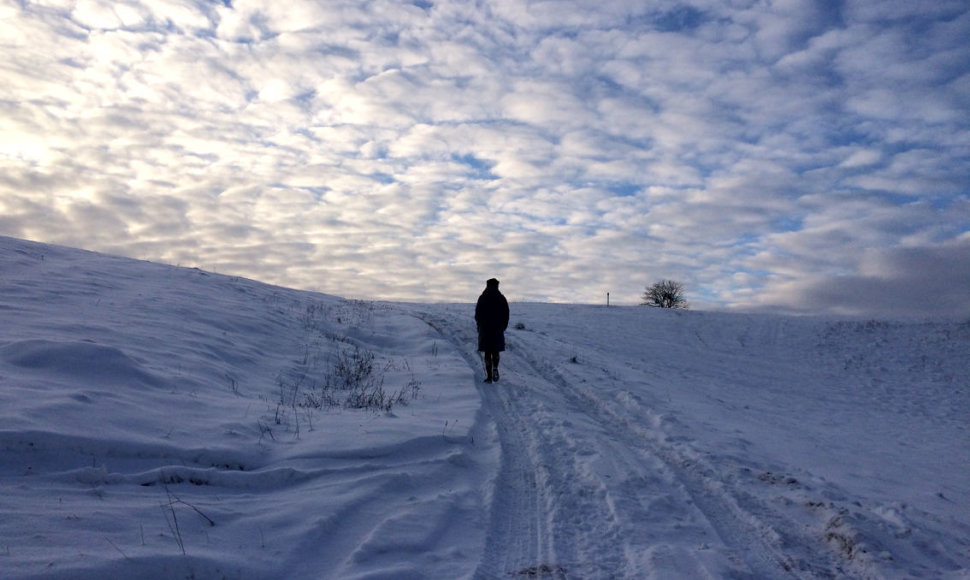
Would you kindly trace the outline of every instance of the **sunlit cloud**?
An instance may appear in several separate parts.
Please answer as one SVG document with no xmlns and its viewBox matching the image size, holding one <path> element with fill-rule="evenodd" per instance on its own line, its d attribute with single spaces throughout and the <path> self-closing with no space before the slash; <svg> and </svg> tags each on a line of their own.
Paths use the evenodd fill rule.
<svg viewBox="0 0 970 580">
<path fill-rule="evenodd" d="M 498 276 L 512 299 L 599 302 L 610 292 L 614 303 L 636 303 L 644 286 L 664 276 L 683 280 L 697 308 L 757 308 L 860 315 L 967 316 L 970 298 L 951 293 L 934 305 L 906 305 L 916 281 L 953 289 L 963 283 L 970 263 L 961 260 L 970 230 L 970 133 L 966 112 L 970 106 L 970 8 L 956 0 L 923 5 L 862 0 L 842 4 L 588 1 L 546 2 L 272 2 L 268 0 L 118 2 L 87 0 L 0 4 L 0 224 L 0 234 L 203 268 L 352 297 L 418 300 L 472 300 L 486 277 Z"/>
</svg>

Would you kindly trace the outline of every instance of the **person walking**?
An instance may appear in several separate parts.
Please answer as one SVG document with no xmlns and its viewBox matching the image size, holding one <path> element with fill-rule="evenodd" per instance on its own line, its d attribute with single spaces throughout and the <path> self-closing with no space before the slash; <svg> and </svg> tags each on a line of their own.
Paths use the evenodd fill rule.
<svg viewBox="0 0 970 580">
<path fill-rule="evenodd" d="M 499 290 L 499 280 L 492 278 L 486 281 L 486 287 L 476 303 L 475 318 L 478 330 L 478 350 L 484 353 L 484 361 L 486 373 L 486 383 L 491 383 L 499 379 L 498 367 L 500 358 L 500 352 L 505 350 L 505 343 L 504 332 L 507 328 L 509 320 L 509 308 L 507 300 Z"/>
</svg>

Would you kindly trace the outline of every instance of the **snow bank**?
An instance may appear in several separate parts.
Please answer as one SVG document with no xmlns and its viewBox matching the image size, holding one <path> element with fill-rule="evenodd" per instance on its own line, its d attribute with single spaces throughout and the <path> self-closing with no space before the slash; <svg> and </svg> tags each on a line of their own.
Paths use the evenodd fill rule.
<svg viewBox="0 0 970 580">
<path fill-rule="evenodd" d="M 486 521 L 482 490 L 495 456 L 475 439 L 483 428 L 473 374 L 461 358 L 424 323 L 388 307 L 278 288 L 240 279 L 2 238 L 0 242 L 0 446 L 0 578 L 95 578 L 172 577 L 309 578 L 469 576 L 479 562 Z M 325 383 L 340 350 L 373 355 L 371 377 L 387 391 L 411 393 L 388 411 L 306 406 L 301 398 Z"/>
</svg>

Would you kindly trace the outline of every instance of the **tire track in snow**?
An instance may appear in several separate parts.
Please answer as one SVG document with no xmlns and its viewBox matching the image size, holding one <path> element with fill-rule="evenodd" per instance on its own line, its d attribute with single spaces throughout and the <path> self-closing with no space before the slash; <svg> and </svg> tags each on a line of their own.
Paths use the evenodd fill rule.
<svg viewBox="0 0 970 580">
<path fill-rule="evenodd" d="M 475 350 L 474 327 L 449 313 L 417 314 L 452 343 L 475 371 L 485 410 L 495 423 L 502 452 L 501 466 L 494 487 L 486 549 L 475 578 L 537 577 L 542 578 L 619 578 L 682 577 L 777 578 L 826 577 L 840 567 L 822 568 L 816 555 L 812 569 L 805 569 L 805 559 L 784 549 L 790 534 L 765 506 L 751 505 L 751 498 L 733 495 L 729 483 L 684 445 L 666 440 L 664 433 L 646 415 L 603 396 L 586 382 L 589 374 L 570 376 L 567 361 L 574 348 L 556 338 L 530 333 L 511 333 L 508 338 L 509 349 L 503 356 L 503 378 L 497 385 L 485 385 L 480 356 Z M 561 371 L 555 361 L 566 364 Z"/>
<path fill-rule="evenodd" d="M 503 356 L 503 378 L 497 385 L 484 385 L 481 358 L 474 349 L 475 338 L 470 326 L 458 320 L 423 313 L 422 318 L 455 345 L 475 371 L 484 406 L 496 424 L 502 450 L 501 468 L 495 486 L 486 551 L 475 578 L 529 577 L 548 578 L 585 578 L 714 577 L 733 568 L 722 553 L 702 547 L 700 556 L 680 546 L 684 536 L 714 538 L 703 519 L 695 515 L 662 462 L 631 451 L 624 437 L 618 438 L 601 424 L 603 416 L 590 413 L 587 401 L 564 395 L 563 380 L 546 380 L 551 375 L 524 352 L 512 347 Z"/>
<path fill-rule="evenodd" d="M 534 453 L 536 446 L 534 435 L 522 422 L 511 419 L 516 406 L 507 393 L 484 384 L 483 360 L 474 348 L 476 338 L 468 327 L 454 319 L 421 312 L 413 313 L 437 331 L 456 348 L 475 372 L 477 386 L 482 396 L 485 410 L 494 422 L 501 449 L 500 467 L 492 491 L 489 526 L 483 558 L 473 577 L 480 579 L 507 578 L 519 575 L 523 577 L 564 578 L 556 566 L 548 564 L 555 557 L 551 549 L 548 520 L 544 507 L 547 503 L 539 478 L 539 460 Z"/>
<path fill-rule="evenodd" d="M 486 408 L 491 410 L 494 418 L 496 410 L 505 417 L 495 419 L 502 450 L 501 470 L 495 485 L 490 531 L 487 537 L 486 559 L 476 574 L 476 578 L 493 578 L 523 571 L 538 570 L 555 557 L 550 545 L 548 518 L 543 506 L 547 501 L 540 479 L 539 461 L 533 452 L 536 448 L 536 443 L 530 432 L 519 423 L 509 420 L 509 411 L 514 408 L 513 404 L 496 389 L 482 388 Z"/>
<path fill-rule="evenodd" d="M 827 566 L 819 566 L 820 554 L 813 554 L 814 564 L 805 564 L 810 559 L 799 557 L 798 548 L 810 543 L 792 533 L 795 523 L 786 521 L 765 506 L 753 505 L 742 491 L 737 497 L 713 468 L 706 466 L 701 458 L 692 453 L 684 453 L 674 444 L 666 442 L 662 432 L 643 426 L 643 416 L 632 416 L 626 408 L 598 396 L 595 390 L 582 387 L 579 381 L 570 380 L 549 361 L 540 359 L 533 353 L 561 350 L 569 345 L 557 339 L 540 335 L 528 335 L 534 342 L 548 341 L 551 345 L 513 344 L 536 375 L 546 377 L 560 389 L 573 406 L 583 409 L 610 433 L 610 438 L 626 443 L 625 451 L 636 454 L 646 462 L 658 459 L 673 476 L 714 529 L 719 537 L 746 569 L 740 576 L 756 578 L 793 578 L 847 577 L 846 570 L 830 558 Z M 793 554 L 785 553 L 785 545 L 796 548 Z M 565 350 L 561 360 L 567 360 Z"/>
<path fill-rule="evenodd" d="M 513 384 L 499 386 L 513 394 L 519 392 L 517 413 L 512 418 L 530 427 L 538 441 L 539 453 L 548 472 L 544 484 L 553 501 L 549 508 L 553 552 L 560 555 L 559 563 L 568 578 L 687 578 L 744 577 L 722 552 L 709 546 L 718 539 L 683 492 L 670 470 L 659 458 L 641 453 L 630 441 L 630 434 L 620 433 L 612 426 L 613 420 L 600 414 L 590 402 L 574 395 L 563 377 L 544 365 L 514 339 L 509 341 L 513 369 L 520 372 Z M 682 547 L 696 540 L 699 547 L 695 550 Z"/>
</svg>

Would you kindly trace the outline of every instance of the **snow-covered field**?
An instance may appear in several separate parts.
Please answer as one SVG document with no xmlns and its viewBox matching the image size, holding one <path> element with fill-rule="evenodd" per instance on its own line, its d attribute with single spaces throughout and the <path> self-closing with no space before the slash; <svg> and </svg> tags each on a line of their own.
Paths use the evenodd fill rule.
<svg viewBox="0 0 970 580">
<path fill-rule="evenodd" d="M 362 302 L 274 287 L 241 279 L 0 237 L 0 578 L 432 578 L 970 578 L 970 324 L 831 320 L 776 316 L 550 304 L 514 304 L 500 383 L 483 385 L 470 304 L 391 304 Z M 366 388 L 391 411 L 349 408 L 340 381 Z"/>
</svg>

